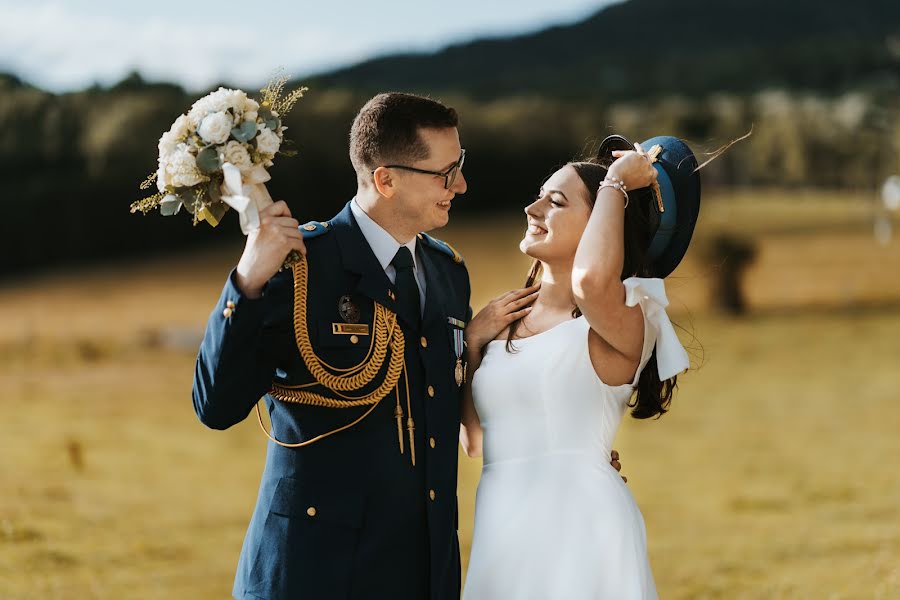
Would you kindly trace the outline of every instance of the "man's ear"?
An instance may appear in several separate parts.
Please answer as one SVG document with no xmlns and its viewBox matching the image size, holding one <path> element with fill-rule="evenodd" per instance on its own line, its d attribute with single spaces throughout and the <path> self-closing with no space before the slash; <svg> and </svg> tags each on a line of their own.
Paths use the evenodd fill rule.
<svg viewBox="0 0 900 600">
<path fill-rule="evenodd" d="M 397 190 L 396 186 L 397 181 L 390 169 L 383 167 L 378 167 L 373 174 L 374 184 L 379 193 L 386 198 L 392 198 L 395 194 Z"/>
</svg>

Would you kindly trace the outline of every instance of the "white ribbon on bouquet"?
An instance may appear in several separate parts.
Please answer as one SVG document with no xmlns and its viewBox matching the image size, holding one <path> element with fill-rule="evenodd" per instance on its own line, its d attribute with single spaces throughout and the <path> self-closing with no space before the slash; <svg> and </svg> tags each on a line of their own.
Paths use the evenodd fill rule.
<svg viewBox="0 0 900 600">
<path fill-rule="evenodd" d="M 239 213 L 242 232 L 246 235 L 260 227 L 259 211 L 272 204 L 273 201 L 264 184 L 272 178 L 262 165 L 256 165 L 243 173 L 236 165 L 226 162 L 222 166 L 224 178 L 221 199 L 232 208 Z"/>
</svg>

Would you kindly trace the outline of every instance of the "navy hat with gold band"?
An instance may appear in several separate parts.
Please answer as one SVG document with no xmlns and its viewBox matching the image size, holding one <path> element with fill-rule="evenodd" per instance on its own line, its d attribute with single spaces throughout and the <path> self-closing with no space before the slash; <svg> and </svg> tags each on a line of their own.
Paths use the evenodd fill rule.
<svg viewBox="0 0 900 600">
<path fill-rule="evenodd" d="M 651 237 L 647 252 L 653 277 L 664 278 L 674 270 L 683 258 L 688 248 L 699 213 L 701 190 L 700 177 L 697 170 L 698 163 L 690 148 L 680 139 L 669 136 L 657 136 L 642 142 L 641 146 L 646 153 L 658 145 L 660 149 L 653 165 L 658 173 L 657 181 L 662 203 L 662 211 L 656 202 L 652 202 L 648 221 Z M 598 151 L 598 160 L 607 167 L 612 161 L 611 152 L 615 150 L 634 150 L 634 145 L 622 136 L 612 135 L 603 140 Z"/>
</svg>

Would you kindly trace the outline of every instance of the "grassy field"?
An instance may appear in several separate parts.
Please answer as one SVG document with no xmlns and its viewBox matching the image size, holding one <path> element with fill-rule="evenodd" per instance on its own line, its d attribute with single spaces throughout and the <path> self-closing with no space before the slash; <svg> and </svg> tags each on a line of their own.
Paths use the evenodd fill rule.
<svg viewBox="0 0 900 600">
<path fill-rule="evenodd" d="M 617 440 L 627 476 L 646 519 L 653 569 L 662 598 L 900 598 L 900 330 L 900 240 L 878 247 L 869 235 L 867 203 L 759 195 L 710 201 L 704 213 L 706 231 L 732 231 L 756 239 L 759 255 L 745 279 L 750 315 L 737 320 L 707 311 L 715 265 L 691 255 L 669 283 L 675 319 L 698 339 L 685 335 L 699 368 L 683 377 L 671 413 L 656 422 L 625 421 Z M 265 438 L 251 419 L 224 433 L 207 430 L 195 419 L 189 397 L 197 338 L 240 245 L 214 252 L 51 275 L 6 284 L 0 298 L 0 599 L 65 598 L 227 598 L 240 546 L 255 499 L 265 451 Z M 515 250 L 522 223 L 513 219 L 456 225 L 439 235 L 455 244 L 470 264 L 478 307 L 495 294 L 520 284 L 527 263 Z M 466 560 L 480 462 L 461 458 L 461 537 Z"/>
</svg>

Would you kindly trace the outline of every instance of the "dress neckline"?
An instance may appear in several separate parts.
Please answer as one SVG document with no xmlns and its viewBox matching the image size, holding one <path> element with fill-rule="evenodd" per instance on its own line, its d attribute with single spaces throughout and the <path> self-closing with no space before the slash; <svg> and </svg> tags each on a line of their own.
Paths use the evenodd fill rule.
<svg viewBox="0 0 900 600">
<path fill-rule="evenodd" d="M 512 340 L 514 343 L 528 340 L 542 336 L 555 330 L 569 323 L 576 322 L 584 317 L 583 315 L 576 318 L 563 321 L 548 329 L 526 337 L 519 338 L 515 338 Z M 495 339 L 488 342 L 488 344 L 499 342 L 507 343 L 507 339 Z"/>
</svg>

